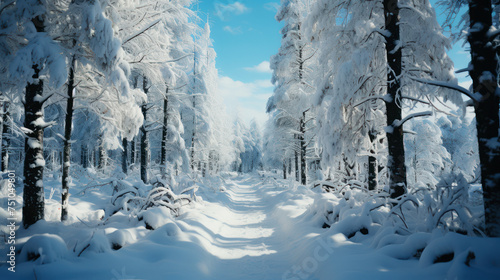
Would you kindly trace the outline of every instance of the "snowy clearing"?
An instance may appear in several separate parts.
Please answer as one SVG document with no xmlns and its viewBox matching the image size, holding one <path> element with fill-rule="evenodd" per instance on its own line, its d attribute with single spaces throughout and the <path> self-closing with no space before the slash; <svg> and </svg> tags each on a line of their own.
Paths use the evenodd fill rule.
<svg viewBox="0 0 500 280">
<path fill-rule="evenodd" d="M 380 231 L 363 235 L 359 233 L 349 239 L 339 231 L 356 225 L 348 220 L 330 228 L 322 228 L 324 217 L 320 208 L 328 194 L 316 192 L 288 181 L 254 175 L 239 175 L 231 174 L 220 180 L 205 180 L 197 194 L 197 202 L 183 207 L 179 217 L 174 217 L 163 207 L 150 208 L 143 213 L 141 221 L 121 212 L 101 221 L 111 198 L 109 189 L 88 190 L 83 195 L 81 182 L 71 189 L 75 203 L 70 205 L 70 209 L 81 221 L 73 219 L 63 225 L 58 221 L 59 205 L 53 198 L 46 201 L 50 218 L 36 224 L 28 230 L 17 230 L 17 246 L 21 246 L 15 273 L 8 272 L 5 265 L 0 271 L 1 279 L 88 279 L 158 279 L 160 274 L 170 279 L 418 279 L 426 278 L 431 279 L 493 279 L 500 274 L 500 259 L 495 248 L 500 248 L 500 239 L 468 237 L 453 233 L 421 233 L 405 236 Z M 443 255 L 443 252 L 453 252 L 451 259 L 436 263 L 434 257 Z M 427 245 L 419 260 L 413 254 Z M 41 257 L 27 262 L 30 256 L 38 253 Z M 146 222 L 155 229 L 146 230 Z M 2 212 L 2 220 L 6 221 L 6 214 Z M 476 257 L 471 259 L 469 252 L 473 252 Z M 46 191 L 47 198 L 52 192 Z"/>
</svg>

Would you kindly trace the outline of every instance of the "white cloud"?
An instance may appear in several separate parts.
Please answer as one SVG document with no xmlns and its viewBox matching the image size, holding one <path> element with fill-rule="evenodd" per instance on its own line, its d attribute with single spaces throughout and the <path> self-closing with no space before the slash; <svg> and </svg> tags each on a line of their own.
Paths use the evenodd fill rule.
<svg viewBox="0 0 500 280">
<path fill-rule="evenodd" d="M 272 88 L 274 87 L 272 83 L 271 84 L 271 80 L 267 79 L 263 80 L 257 80 L 254 82 L 258 87 L 265 88 Z"/>
<path fill-rule="evenodd" d="M 218 85 L 218 91 L 225 103 L 227 110 L 230 115 L 237 115 L 248 123 L 253 119 L 256 119 L 262 126 L 268 118 L 265 109 L 268 98 L 272 95 L 273 87 L 269 80 L 257 80 L 247 83 L 240 81 L 234 80 L 226 76 L 219 76 Z"/>
<path fill-rule="evenodd" d="M 250 71 L 258 72 L 263 73 L 272 73 L 272 71 L 270 67 L 270 62 L 268 61 L 264 61 L 259 64 L 255 66 L 251 67 L 246 67 L 243 69 Z"/>
<path fill-rule="evenodd" d="M 267 2 L 269 3 L 265 3 L 264 6 L 265 9 L 270 11 L 277 12 L 280 7 L 280 4 L 275 2 Z"/>
<path fill-rule="evenodd" d="M 250 9 L 243 4 L 237 1 L 236 2 L 228 4 L 216 3 L 214 4 L 216 13 L 215 13 L 219 18 L 223 20 L 225 19 L 227 14 L 236 14 L 236 15 L 245 13 L 246 12 Z"/>
<path fill-rule="evenodd" d="M 255 86 L 253 84 L 245 83 L 238 81 L 233 80 L 229 77 L 224 76 L 220 76 L 218 83 L 219 88 L 219 92 L 224 99 L 244 98 L 252 96 L 252 92 L 255 90 Z"/>
<path fill-rule="evenodd" d="M 241 34 L 242 32 L 240 27 L 234 27 L 234 28 L 230 26 L 225 26 L 223 29 L 223 30 L 232 34 Z"/>
</svg>

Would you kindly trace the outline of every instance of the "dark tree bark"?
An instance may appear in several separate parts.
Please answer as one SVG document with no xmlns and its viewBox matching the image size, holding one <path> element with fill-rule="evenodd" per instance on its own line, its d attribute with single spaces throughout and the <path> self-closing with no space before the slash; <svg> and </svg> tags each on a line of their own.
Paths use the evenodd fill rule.
<svg viewBox="0 0 500 280">
<path fill-rule="evenodd" d="M 387 126 L 393 130 L 387 133 L 389 158 L 388 159 L 388 166 L 390 183 L 390 198 L 397 198 L 406 193 L 406 189 L 407 183 L 406 176 L 405 155 L 403 137 L 403 129 L 402 125 L 396 125 L 396 121 L 401 120 L 401 109 L 397 102 L 399 94 L 401 90 L 401 84 L 400 79 L 402 64 L 402 57 L 401 46 L 399 45 L 400 39 L 399 16 L 399 11 L 398 0 L 384 0 L 384 6 L 385 24 L 386 30 L 391 34 L 386 39 L 386 52 L 388 65 L 387 80 L 387 93 L 390 97 L 389 100 L 385 100 L 387 117 Z"/>
<path fill-rule="evenodd" d="M 3 115 L 2 120 L 3 118 L 2 133 L 2 138 L 1 142 L 2 148 L 1 156 L 2 160 L 1 170 L 4 172 L 8 170 L 9 166 L 9 159 L 10 139 L 10 135 L 11 131 L 10 130 L 11 126 L 10 115 L 9 106 L 10 108 L 10 102 L 6 101 L 4 101 L 3 108 Z"/>
<path fill-rule="evenodd" d="M 93 149 L 92 154 L 93 159 L 93 163 L 94 167 L 98 167 L 99 170 L 99 152 L 100 150 L 98 146 L 97 148 Z"/>
<path fill-rule="evenodd" d="M 377 161 L 375 156 L 376 134 L 374 131 L 370 131 L 369 136 L 371 147 L 368 158 L 368 188 L 371 192 L 372 191 L 376 190 L 377 186 Z"/>
<path fill-rule="evenodd" d="M 212 150 L 211 152 L 210 150 L 209 157 L 209 169 L 208 169 L 210 173 L 213 173 L 214 167 L 215 153 L 216 152 Z"/>
<path fill-rule="evenodd" d="M 285 179 L 287 179 L 287 174 L 286 161 L 287 160 L 283 159 L 283 179 L 287 180 Z"/>
<path fill-rule="evenodd" d="M 39 78 L 40 69 L 38 65 L 33 65 L 34 74 L 33 77 L 33 83 L 28 83 L 26 87 L 25 100 L 25 120 L 24 127 L 29 131 L 26 133 L 25 146 L 24 177 L 24 186 L 23 197 L 24 201 L 23 210 L 23 224 L 26 229 L 31 225 L 44 218 L 44 199 L 43 172 L 45 163 L 43 153 L 43 108 L 43 80 Z M 44 24 L 42 19 L 39 17 L 32 20 L 36 28 L 37 32 L 44 32 Z"/>
<path fill-rule="evenodd" d="M 194 95 L 193 98 L 193 125 L 191 143 L 191 149 L 190 153 L 191 165 L 191 170 L 194 171 L 195 169 L 195 146 L 196 128 L 196 100 Z"/>
<path fill-rule="evenodd" d="M 296 136 L 298 135 L 294 135 L 294 140 L 295 140 L 293 144 L 294 144 L 293 147 L 294 151 L 294 155 L 295 179 L 298 182 L 300 182 L 299 161 L 299 154 L 297 150 L 297 147 L 296 142 L 298 137 Z"/>
<path fill-rule="evenodd" d="M 71 142 L 72 126 L 74 99 L 73 93 L 74 89 L 74 81 L 75 61 L 75 57 L 73 57 L 72 60 L 68 78 L 67 93 L 68 97 L 66 107 L 65 130 L 63 145 L 63 156 L 62 179 L 62 187 L 61 214 L 61 221 L 64 221 L 68 219 L 68 210 L 69 188 L 68 184 L 70 179 L 69 172 L 71 161 Z"/>
<path fill-rule="evenodd" d="M 162 173 L 165 177 L 166 173 L 166 165 L 167 145 L 167 141 L 168 113 L 168 94 L 169 88 L 167 84 L 166 89 L 166 91 L 164 99 L 163 114 L 163 120 L 162 135 L 160 159 L 160 164 L 162 172 Z"/>
<path fill-rule="evenodd" d="M 104 146 L 104 141 L 102 138 L 102 134 L 100 137 L 99 146 L 97 152 L 98 152 L 98 156 L 95 157 L 98 158 L 98 169 L 102 171 L 107 165 L 107 152 Z"/>
<path fill-rule="evenodd" d="M 5 108 L 5 104 L 7 103 L 3 96 L 2 92 L 0 92 L 0 138 L 1 150 L 0 154 L 3 156 L 0 158 L 1 162 L 1 170 L 4 171 L 3 165 L 4 161 L 3 153 L 4 149 L 4 147 L 3 142 L 4 144 L 3 137 L 5 136 L 4 133 L 5 113 L 6 115 Z"/>
<path fill-rule="evenodd" d="M 141 158 L 140 169 L 141 179 L 144 183 L 148 183 L 148 178 L 149 156 L 149 141 L 148 132 L 146 127 L 147 123 L 147 103 L 145 103 L 141 106 L 141 110 L 144 117 L 144 122 L 141 128 Z M 147 78 L 146 76 L 143 76 L 143 91 L 147 96 L 149 90 Z"/>
<path fill-rule="evenodd" d="M 123 150 L 122 157 L 122 171 L 125 173 L 123 174 L 128 174 L 128 142 L 126 138 L 123 138 L 122 141 Z"/>
<path fill-rule="evenodd" d="M 86 144 L 82 144 L 81 149 L 81 163 L 84 169 L 88 168 L 89 158 L 88 152 L 88 148 Z"/>
<path fill-rule="evenodd" d="M 134 137 L 131 142 L 131 159 L 130 161 L 132 165 L 135 164 L 136 156 L 136 146 L 135 137 Z"/>
<path fill-rule="evenodd" d="M 500 163 L 499 126 L 499 99 L 497 79 L 497 70 L 498 61 L 495 54 L 495 50 L 488 33 L 492 24 L 492 6 L 490 0 L 485 0 L 481 1 L 469 1 L 469 6 L 470 26 L 468 39 L 470 46 L 472 70 L 468 72 L 473 81 L 473 85 L 474 93 L 479 93 L 480 99 L 474 102 L 476 117 L 477 132 L 481 170 L 481 181 L 483 188 L 485 215 L 486 234 L 491 237 L 500 237 L 500 192 L 498 188 L 500 187 Z"/>
<path fill-rule="evenodd" d="M 300 133 L 298 139 L 299 137 L 300 151 L 300 159 L 301 165 L 300 163 L 301 177 L 301 183 L 302 185 L 306 185 L 307 181 L 306 174 L 306 152 L 305 133 L 305 125 L 306 119 L 305 121 L 307 111 L 304 111 L 300 120 L 300 124 L 299 129 Z"/>
</svg>

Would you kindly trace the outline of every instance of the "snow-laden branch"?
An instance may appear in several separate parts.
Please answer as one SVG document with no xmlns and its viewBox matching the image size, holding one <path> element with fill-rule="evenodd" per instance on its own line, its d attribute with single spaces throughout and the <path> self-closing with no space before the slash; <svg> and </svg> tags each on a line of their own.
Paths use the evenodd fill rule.
<svg viewBox="0 0 500 280">
<path fill-rule="evenodd" d="M 475 96 L 475 95 L 468 90 L 458 85 L 453 84 L 448 82 L 436 81 L 429 80 L 417 78 L 415 77 L 409 77 L 412 79 L 418 82 L 431 85 L 442 87 L 454 90 L 460 92 L 476 102 L 480 99 Z"/>
<path fill-rule="evenodd" d="M 417 98 L 413 98 L 415 97 L 401 95 L 401 98 L 407 99 L 418 102 L 428 105 L 432 105 L 428 102 L 423 100 L 421 100 Z"/>
<path fill-rule="evenodd" d="M 472 66 L 470 64 L 468 67 L 460 69 L 455 71 L 455 73 L 459 73 L 468 72 L 472 70 Z"/>
<path fill-rule="evenodd" d="M 123 41 L 122 45 L 123 45 L 135 38 L 139 36 L 148 30 L 153 27 L 161 21 L 161 19 L 158 19 L 150 24 L 146 27 L 139 31 L 135 34 L 131 36 L 130 36 Z"/>
<path fill-rule="evenodd" d="M 389 95 L 386 95 L 382 96 L 370 96 L 363 99 L 354 104 L 353 107 L 356 107 L 368 101 L 374 100 L 378 100 L 380 99 L 386 102 L 390 102 L 387 100 L 390 100 L 390 96 Z"/>
<path fill-rule="evenodd" d="M 187 54 L 182 56 L 178 58 L 170 59 L 172 60 L 160 61 L 142 61 L 143 59 L 146 55 L 144 55 L 139 61 L 129 62 L 132 64 L 138 63 L 142 62 L 148 64 L 158 64 L 171 63 L 179 61 L 189 56 L 194 55 L 194 53 L 189 53 Z"/>
<path fill-rule="evenodd" d="M 394 121 L 392 125 L 393 128 L 401 127 L 407 121 L 416 117 L 430 116 L 432 115 L 432 111 L 425 111 L 423 112 L 419 112 L 411 114 L 407 116 L 403 119 Z"/>
</svg>

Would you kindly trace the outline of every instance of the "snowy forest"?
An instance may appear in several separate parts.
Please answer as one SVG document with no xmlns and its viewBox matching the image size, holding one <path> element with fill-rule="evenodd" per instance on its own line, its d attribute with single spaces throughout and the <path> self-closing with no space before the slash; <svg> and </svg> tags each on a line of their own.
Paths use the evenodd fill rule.
<svg viewBox="0 0 500 280">
<path fill-rule="evenodd" d="M 247 120 L 229 113 L 220 89 L 217 56 L 211 32 L 213 15 L 201 11 L 197 0 L 0 0 L 0 235 L 0 279 L 499 279 L 500 273 L 500 165 L 499 111 L 500 0 L 282 0 L 271 4 L 280 32 L 273 35 L 282 42 L 268 59 L 273 92 L 261 110 L 267 112 L 268 121 Z M 469 66 L 458 70 L 447 52 L 458 43 Z M 244 12 L 249 1 L 212 1 L 225 11 Z M 458 83 L 457 74 L 466 74 L 471 87 Z"/>
</svg>

